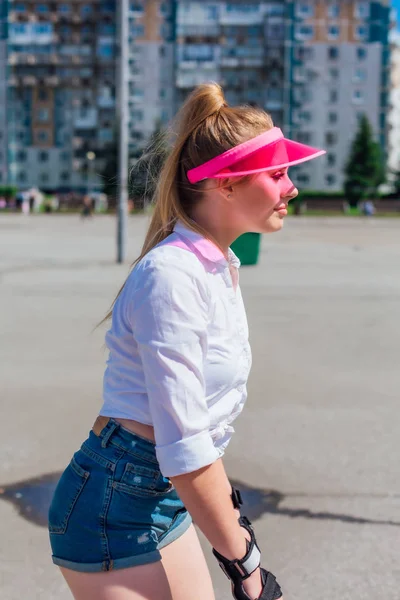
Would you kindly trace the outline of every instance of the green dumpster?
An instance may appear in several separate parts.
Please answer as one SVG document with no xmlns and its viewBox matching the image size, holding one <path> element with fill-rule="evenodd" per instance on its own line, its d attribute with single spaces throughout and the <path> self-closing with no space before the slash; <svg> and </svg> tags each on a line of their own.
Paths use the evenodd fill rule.
<svg viewBox="0 0 400 600">
<path fill-rule="evenodd" d="M 259 255 L 261 236 L 261 234 L 249 232 L 244 234 L 238 238 L 231 244 L 231 248 L 240 260 L 242 265 L 253 265 L 257 264 Z"/>
</svg>

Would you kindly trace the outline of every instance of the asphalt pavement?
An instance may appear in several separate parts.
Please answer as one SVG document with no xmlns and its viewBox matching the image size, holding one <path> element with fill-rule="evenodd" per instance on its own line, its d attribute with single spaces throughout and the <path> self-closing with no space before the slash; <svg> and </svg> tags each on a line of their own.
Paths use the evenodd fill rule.
<svg viewBox="0 0 400 600">
<path fill-rule="evenodd" d="M 259 265 L 241 268 L 240 279 L 250 326 L 253 361 L 247 406 L 236 424 L 236 432 L 224 460 L 230 477 L 245 491 L 245 512 L 252 518 L 263 554 L 263 565 L 277 574 L 287 600 L 369 600 L 375 597 L 400 600 L 400 391 L 400 219 L 288 217 L 283 232 L 263 237 Z M 49 494 L 60 473 L 89 430 L 101 405 L 102 377 L 106 355 L 103 345 L 104 329 L 92 330 L 106 311 L 128 271 L 128 265 L 115 265 L 115 218 L 105 215 L 83 222 L 78 215 L 0 215 L 0 396 L 2 413 L 0 479 L 0 600 L 66 600 L 71 597 L 58 571 L 51 562 L 45 519 Z M 129 261 L 134 261 L 144 237 L 147 217 L 136 216 L 129 219 Z M 204 542 L 218 600 L 231 599 L 228 583 Z"/>
</svg>

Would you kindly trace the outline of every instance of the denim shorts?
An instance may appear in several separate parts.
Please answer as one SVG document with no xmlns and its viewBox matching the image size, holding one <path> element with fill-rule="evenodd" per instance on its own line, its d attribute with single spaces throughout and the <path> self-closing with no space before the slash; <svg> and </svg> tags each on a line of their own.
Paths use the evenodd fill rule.
<svg viewBox="0 0 400 600">
<path fill-rule="evenodd" d="M 192 521 L 170 480 L 161 474 L 153 443 L 123 428 L 113 418 L 109 420 L 98 436 L 92 431 L 63 473 L 55 491 L 49 511 L 49 530 L 53 561 L 56 565 L 83 572 L 107 571 L 155 562 L 161 559 L 160 549 L 177 539 L 187 530 Z"/>
</svg>

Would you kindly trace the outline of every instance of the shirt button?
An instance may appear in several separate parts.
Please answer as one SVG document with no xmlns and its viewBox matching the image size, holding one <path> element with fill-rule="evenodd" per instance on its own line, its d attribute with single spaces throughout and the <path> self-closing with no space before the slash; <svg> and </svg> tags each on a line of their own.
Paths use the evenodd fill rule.
<svg viewBox="0 0 400 600">
<path fill-rule="evenodd" d="M 241 393 L 244 391 L 244 386 L 240 385 L 238 386 L 237 387 L 237 391 Z"/>
</svg>

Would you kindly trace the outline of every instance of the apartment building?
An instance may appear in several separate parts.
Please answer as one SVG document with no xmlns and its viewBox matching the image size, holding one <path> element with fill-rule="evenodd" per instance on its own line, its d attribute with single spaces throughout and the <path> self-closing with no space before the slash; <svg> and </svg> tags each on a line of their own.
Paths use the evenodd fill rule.
<svg viewBox="0 0 400 600">
<path fill-rule="evenodd" d="M 114 139 L 116 7 L 115 0 L 96 0 L 88 1 L 72 0 L 68 2 L 23 0 L 4 2 L 3 14 L 7 22 L 6 46 L 7 92 L 0 104 L 6 112 L 8 129 L 5 135 L 8 144 L 7 169 L 7 182 L 22 188 L 36 186 L 46 190 L 59 189 L 100 189 L 102 184 L 98 174 L 104 165 L 108 148 Z"/>
<path fill-rule="evenodd" d="M 129 145 L 131 154 L 143 147 L 153 132 L 159 127 L 169 122 L 173 116 L 175 107 L 174 66 L 175 17 L 176 3 L 171 0 L 162 2 L 158 0 L 141 0 L 129 2 L 129 67 L 128 71 L 129 85 L 128 95 L 129 131 Z"/>
<path fill-rule="evenodd" d="M 389 130 L 388 157 L 388 166 L 391 171 L 400 171 L 400 31 L 392 31 L 390 37 L 391 48 L 390 77 L 391 82 L 390 99 L 390 111 L 388 116 Z"/>
<path fill-rule="evenodd" d="M 343 169 L 348 157 L 350 145 L 356 132 L 360 116 L 365 113 L 370 121 L 376 137 L 384 150 L 387 146 L 387 117 L 389 101 L 389 1 L 377 2 L 345 0 L 338 1 L 304 0 L 288 3 L 289 30 L 287 34 L 289 56 L 287 78 L 290 91 L 286 126 L 286 130 L 293 138 L 327 150 L 327 154 L 324 159 L 302 165 L 293 170 L 295 180 L 302 188 L 332 191 L 340 191 L 343 185 Z"/>
<path fill-rule="evenodd" d="M 257 1 L 193 0 L 130 0 L 128 12 L 129 29 L 127 77 L 128 83 L 129 147 L 131 155 L 138 154 L 157 127 L 168 122 L 196 84 L 212 80 L 222 83 L 229 104 L 252 103 L 268 111 L 277 125 L 293 138 L 328 150 L 326 158 L 293 169 L 294 180 L 303 188 L 333 191 L 342 189 L 342 172 L 360 115 L 366 113 L 382 146 L 387 147 L 387 117 L 389 97 L 389 1 L 321 0 L 261 0 Z M 54 0 L 32 1 L 0 0 L 0 183 L 12 183 L 21 188 L 37 186 L 44 190 L 59 189 L 71 190 L 101 189 L 102 181 L 100 174 L 115 142 L 117 47 L 117 0 Z"/>
<path fill-rule="evenodd" d="M 176 102 L 178 107 L 195 85 L 212 80 L 220 82 L 224 89 L 229 104 L 252 103 L 269 111 L 277 125 L 282 125 L 284 120 L 285 34 L 285 3 L 281 1 L 259 2 L 227 2 L 223 1 L 205 2 L 197 0 L 179 0 L 177 4 L 176 29 L 176 68 L 175 72 Z"/>
</svg>

